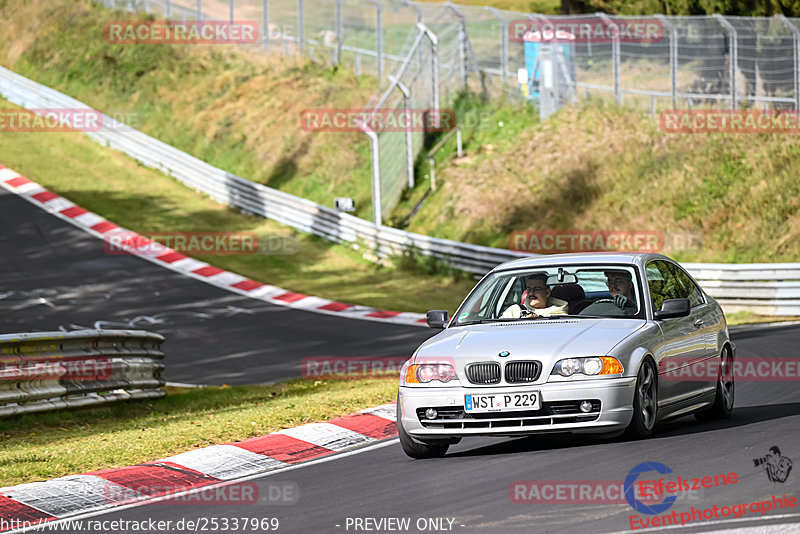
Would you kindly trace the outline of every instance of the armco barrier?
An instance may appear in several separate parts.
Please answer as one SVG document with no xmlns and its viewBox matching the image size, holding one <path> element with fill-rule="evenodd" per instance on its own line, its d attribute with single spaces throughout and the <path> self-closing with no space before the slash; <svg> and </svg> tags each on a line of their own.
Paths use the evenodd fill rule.
<svg viewBox="0 0 800 534">
<path fill-rule="evenodd" d="M 412 233 L 376 224 L 242 178 L 217 168 L 134 129 L 103 116 L 103 127 L 98 131 L 85 133 L 100 143 L 125 153 L 143 164 L 161 170 L 197 191 L 201 191 L 218 201 L 335 242 L 347 242 L 366 247 L 380 257 L 398 255 L 412 247 L 422 254 L 443 259 L 455 268 L 475 274 L 484 274 L 499 263 L 531 255 L 524 252 L 475 245 Z M 726 311 L 746 310 L 769 315 L 800 315 L 800 264 L 686 264 L 687 269 L 713 297 L 718 297 Z M 83 103 L 4 68 L 0 67 L 0 95 L 12 102 L 26 108 L 92 109 Z"/>
<path fill-rule="evenodd" d="M 78 407 L 131 399 L 151 398 L 163 396 L 161 373 L 165 367 L 161 362 L 165 354 L 159 349 L 164 339 L 161 335 L 143 331 L 121 330 L 85 330 L 83 331 L 10 334 L 0 335 L 0 416 L 5 416 L 72 407 Z"/>
</svg>

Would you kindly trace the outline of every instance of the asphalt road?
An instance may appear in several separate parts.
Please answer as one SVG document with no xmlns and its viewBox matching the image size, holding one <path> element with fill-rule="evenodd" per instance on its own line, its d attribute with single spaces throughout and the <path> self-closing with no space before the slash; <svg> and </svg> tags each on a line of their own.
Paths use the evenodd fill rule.
<svg viewBox="0 0 800 534">
<path fill-rule="evenodd" d="M 736 483 L 689 493 L 666 512 L 736 505 L 783 495 L 800 497 L 798 467 L 782 482 L 770 482 L 763 467 L 755 467 L 753 460 L 766 455 L 771 446 L 778 446 L 785 457 L 800 463 L 800 390 L 795 382 L 738 382 L 735 411 L 730 421 L 698 424 L 691 416 L 661 426 L 651 439 L 642 441 L 606 440 L 557 435 L 512 439 L 466 438 L 443 459 L 416 461 L 407 458 L 393 439 L 381 446 L 306 464 L 254 480 L 262 500 L 283 488 L 293 488 L 299 498 L 289 505 L 263 502 L 253 505 L 146 505 L 97 515 L 91 520 L 172 521 L 171 528 L 121 530 L 117 532 L 232 532 L 234 517 L 241 521 L 237 532 L 337 533 L 342 532 L 446 532 L 487 533 L 614 532 L 631 529 L 631 516 L 646 517 L 626 503 L 512 503 L 515 481 L 623 481 L 630 470 L 642 462 L 661 462 L 686 479 L 736 472 Z M 130 257 L 104 255 L 100 242 L 11 196 L 0 193 L 0 222 L 7 229 L 0 241 L 4 259 L 0 267 L 0 286 L 13 293 L 2 299 L 1 331 L 48 330 L 71 324 L 91 326 L 96 321 L 127 321 L 136 316 L 174 313 L 166 323 L 149 327 L 168 336 L 168 375 L 171 380 L 209 383 L 267 381 L 292 375 L 301 356 L 409 353 L 430 332 L 424 329 L 353 321 L 281 308 L 245 299 Z M 800 329 L 788 327 L 734 333 L 739 356 L 800 357 Z M 789 532 L 798 527 L 800 507 L 761 516 L 755 512 L 677 531 L 711 531 L 759 525 L 763 532 Z M 278 519 L 278 529 L 241 528 L 242 519 Z M 202 319 L 188 312 L 234 310 Z M 177 527 L 180 519 L 197 521 L 197 528 Z"/>
<path fill-rule="evenodd" d="M 481 438 L 465 439 L 442 459 L 414 461 L 406 457 L 394 439 L 384 446 L 307 465 L 254 480 L 261 499 L 257 505 L 177 505 L 155 504 L 102 514 L 92 520 L 172 521 L 175 527 L 180 519 L 196 521 L 199 527 L 227 522 L 275 518 L 280 522 L 278 532 L 318 534 L 356 532 L 573 533 L 617 532 L 631 529 L 631 516 L 646 517 L 626 503 L 515 503 L 509 497 L 515 481 L 623 481 L 631 469 L 643 462 L 661 462 L 685 479 L 736 473 L 736 483 L 687 493 L 665 512 L 691 513 L 691 509 L 731 506 L 783 495 L 800 497 L 800 472 L 795 469 L 783 483 L 770 481 L 763 467 L 755 467 L 753 460 L 765 456 L 771 446 L 778 446 L 785 457 L 800 463 L 800 392 L 795 382 L 738 382 L 734 415 L 726 422 L 699 423 L 689 416 L 660 426 L 651 440 L 627 441 L 622 438 L 604 441 L 568 435 L 556 435 L 511 439 Z M 768 514 L 749 513 L 739 518 L 718 519 L 695 526 L 676 529 L 680 532 L 719 531 L 756 526 L 760 529 L 744 532 L 800 532 L 800 506 Z M 798 357 L 800 331 L 795 327 L 768 329 L 736 335 L 739 356 Z M 299 498 L 291 504 L 264 502 L 285 488 L 293 488 Z M 398 523 L 376 523 L 390 518 L 409 518 L 409 528 L 377 528 L 381 526 L 397 527 Z M 185 527 L 167 529 L 162 532 L 187 532 Z"/>
<path fill-rule="evenodd" d="M 434 333 L 431 329 L 342 318 L 287 308 L 241 296 L 179 274 L 134 256 L 105 254 L 102 241 L 13 195 L 0 189 L 0 316 L 0 333 L 70 330 L 100 327 L 150 330 L 165 335 L 166 380 L 179 383 L 229 385 L 267 383 L 300 376 L 300 362 L 304 357 L 337 356 L 409 356 L 422 341 Z"/>
</svg>

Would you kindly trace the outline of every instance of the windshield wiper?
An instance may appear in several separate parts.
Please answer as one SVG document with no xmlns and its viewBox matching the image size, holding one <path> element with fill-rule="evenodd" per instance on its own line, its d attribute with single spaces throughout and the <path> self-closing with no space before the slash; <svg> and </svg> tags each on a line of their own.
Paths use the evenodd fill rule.
<svg viewBox="0 0 800 534">
<path fill-rule="evenodd" d="M 511 318 L 498 318 L 496 319 L 482 319 L 458 323 L 454 326 L 462 326 L 476 324 L 483 324 L 499 322 L 509 322 L 517 319 Z"/>
</svg>

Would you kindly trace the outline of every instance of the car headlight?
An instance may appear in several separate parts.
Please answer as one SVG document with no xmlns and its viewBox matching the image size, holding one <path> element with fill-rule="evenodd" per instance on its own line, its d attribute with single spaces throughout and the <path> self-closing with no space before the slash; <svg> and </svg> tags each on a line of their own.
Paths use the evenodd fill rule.
<svg viewBox="0 0 800 534">
<path fill-rule="evenodd" d="M 435 380 L 444 383 L 446 383 L 457 378 L 454 367 L 448 364 L 414 364 L 407 367 L 403 375 L 406 384 L 423 383 L 429 383 Z"/>
<path fill-rule="evenodd" d="M 561 360 L 556 363 L 551 374 L 565 377 L 569 377 L 577 374 L 581 374 L 589 376 L 610 375 L 621 374 L 623 371 L 623 366 L 616 358 L 607 356 L 601 357 L 570 358 Z"/>
</svg>

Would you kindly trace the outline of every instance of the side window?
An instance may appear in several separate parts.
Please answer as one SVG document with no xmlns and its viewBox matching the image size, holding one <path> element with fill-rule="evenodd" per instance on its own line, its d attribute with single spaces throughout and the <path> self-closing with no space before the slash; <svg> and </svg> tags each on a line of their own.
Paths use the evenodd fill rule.
<svg viewBox="0 0 800 534">
<path fill-rule="evenodd" d="M 660 260 L 656 260 L 647 264 L 646 269 L 646 275 L 650 294 L 654 310 L 660 310 L 664 300 L 679 298 L 687 298 L 688 294 L 684 296 L 684 290 L 679 281 L 671 269 L 672 265 L 667 262 Z"/>
<path fill-rule="evenodd" d="M 670 264 L 670 266 L 674 272 L 676 277 L 680 283 L 682 288 L 682 298 L 689 298 L 691 308 L 704 304 L 704 300 L 701 291 L 684 270 L 677 266 Z"/>
</svg>

